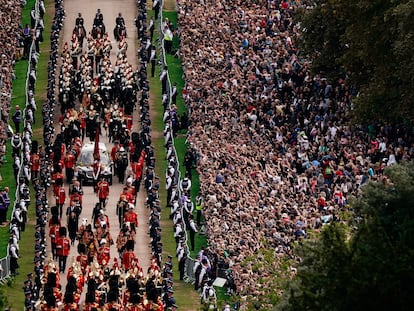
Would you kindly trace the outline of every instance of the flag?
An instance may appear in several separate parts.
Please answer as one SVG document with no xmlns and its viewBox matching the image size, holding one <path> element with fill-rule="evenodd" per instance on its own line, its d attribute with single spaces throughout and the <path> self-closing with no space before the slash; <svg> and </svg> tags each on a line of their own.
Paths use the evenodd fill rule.
<svg viewBox="0 0 414 311">
<path fill-rule="evenodd" d="M 93 156 L 94 160 L 99 162 L 100 161 L 99 144 L 99 124 L 96 129 L 96 131 L 94 143 L 94 149 Z"/>
</svg>

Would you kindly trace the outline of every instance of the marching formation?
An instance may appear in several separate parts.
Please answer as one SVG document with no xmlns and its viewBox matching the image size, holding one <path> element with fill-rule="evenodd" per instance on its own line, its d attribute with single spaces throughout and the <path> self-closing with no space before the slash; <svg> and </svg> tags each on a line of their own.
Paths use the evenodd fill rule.
<svg viewBox="0 0 414 311">
<path fill-rule="evenodd" d="M 127 47 L 125 39 L 126 29 L 120 32 L 116 61 L 112 65 L 110 55 L 111 43 L 105 31 L 102 14 L 98 8 L 93 27 L 101 29 L 96 36 L 92 30 L 87 39 L 88 50 L 83 53 L 83 43 L 75 31 L 70 44 L 65 44 L 61 53 L 57 52 L 60 27 L 55 29 L 52 45 L 51 66 L 56 70 L 59 57 L 61 62 L 58 78 L 58 93 L 54 95 L 55 77 L 53 70 L 49 72 L 48 100 L 43 107 L 44 141 L 46 147 L 39 146 L 35 153 L 39 158 L 40 166 L 39 179 L 32 180 L 36 191 L 38 218 L 34 262 L 35 280 L 25 282 L 26 310 L 59 310 L 173 310 L 177 308 L 173 295 L 172 256 L 163 261 L 160 222 L 161 205 L 158 198 L 159 178 L 154 174 L 155 158 L 151 140 L 149 110 L 149 86 L 147 78 L 147 61 L 140 58 L 139 70 L 134 71 L 126 56 Z M 137 227 L 147 225 L 138 223 L 137 210 L 144 208 L 137 203 L 138 191 L 145 191 L 147 199 L 144 205 L 151 211 L 148 221 L 150 238 L 151 264 L 148 270 L 144 271 L 135 252 Z M 123 185 L 116 206 L 108 206 L 109 195 L 116 196 L 110 185 L 117 182 Z M 86 183 L 91 183 L 96 196 L 95 206 L 83 199 Z M 64 18 L 63 2 L 58 1 L 56 5 L 55 26 L 61 25 Z M 110 223 L 106 212 L 108 208 L 116 209 L 118 224 Z M 53 116 L 55 102 L 59 104 L 61 115 L 56 129 Z M 46 194 L 48 187 L 52 188 L 55 205 L 49 206 Z M 84 31 L 82 13 L 75 22 L 80 34 Z M 109 151 L 100 141 L 105 134 L 113 146 Z M 133 131 L 133 115 L 140 120 L 139 131 Z M 115 30 L 126 25 L 119 13 Z M 141 14 L 146 17 L 146 7 L 144 1 L 138 5 Z M 93 55 L 89 53 L 92 46 L 102 51 Z M 140 32 L 142 45 L 146 40 L 146 31 Z M 110 235 L 118 225 L 119 229 L 117 237 Z M 117 254 L 111 252 L 111 245 L 116 246 Z M 70 256 L 73 247 L 77 252 L 77 256 Z M 61 286 L 64 277 L 66 286 Z"/>
</svg>

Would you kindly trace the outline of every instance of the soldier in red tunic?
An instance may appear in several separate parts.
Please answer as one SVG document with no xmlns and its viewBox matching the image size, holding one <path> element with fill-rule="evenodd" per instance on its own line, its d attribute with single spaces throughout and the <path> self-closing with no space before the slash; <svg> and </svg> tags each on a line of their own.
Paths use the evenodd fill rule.
<svg viewBox="0 0 414 311">
<path fill-rule="evenodd" d="M 107 201 L 107 199 L 109 195 L 109 185 L 108 180 L 107 182 L 105 178 L 102 178 L 100 182 L 97 185 L 97 195 L 99 199 L 99 203 L 100 203 L 102 209 L 105 209 Z"/>
<path fill-rule="evenodd" d="M 134 211 L 134 205 L 130 203 L 129 204 L 129 210 L 125 213 L 124 218 L 124 223 L 128 221 L 131 225 L 131 230 L 135 232 L 136 232 L 136 228 L 138 227 L 138 219 L 137 215 Z"/>
<path fill-rule="evenodd" d="M 37 178 L 38 178 L 39 173 L 40 169 L 40 157 L 38 153 L 32 153 L 30 156 L 31 175 L 32 179 Z"/>
<path fill-rule="evenodd" d="M 55 166 L 57 167 L 55 168 L 60 170 L 57 170 L 52 174 L 53 190 L 55 196 L 57 196 L 59 186 L 63 185 L 63 175 L 61 171 L 59 166 Z"/>
<path fill-rule="evenodd" d="M 98 247 L 97 256 L 97 260 L 98 262 L 101 266 L 106 265 L 109 263 L 110 259 L 110 248 L 107 244 L 107 243 L 106 239 L 101 239 L 99 249 Z"/>
<path fill-rule="evenodd" d="M 70 240 L 67 236 L 66 237 L 67 233 L 66 227 L 62 227 L 59 229 L 59 233 L 60 237 L 57 239 L 56 244 L 57 253 L 59 264 L 59 271 L 63 272 L 65 271 L 67 258 L 69 254 L 71 241 Z"/>
<path fill-rule="evenodd" d="M 132 264 L 137 258 L 134 252 L 134 241 L 130 240 L 128 240 L 126 244 L 126 250 L 123 255 L 122 258 L 122 265 L 125 271 L 128 271 L 132 266 Z"/>
<path fill-rule="evenodd" d="M 59 230 L 61 226 L 60 220 L 59 219 L 57 215 L 53 215 L 49 223 L 49 236 L 51 240 L 51 245 L 52 255 L 54 260 L 57 259 L 57 253 L 56 244 L 57 240 L 59 237 Z"/>
<path fill-rule="evenodd" d="M 86 254 L 86 249 L 85 244 L 78 243 L 78 251 L 79 255 L 76 257 L 76 261 L 79 262 L 81 269 L 83 275 L 85 275 L 88 264 L 88 257 Z"/>
<path fill-rule="evenodd" d="M 63 185 L 62 185 L 58 187 L 55 196 L 56 194 L 56 205 L 59 211 L 59 217 L 62 218 L 62 216 L 63 206 L 66 200 L 66 193 L 65 189 Z"/>
</svg>

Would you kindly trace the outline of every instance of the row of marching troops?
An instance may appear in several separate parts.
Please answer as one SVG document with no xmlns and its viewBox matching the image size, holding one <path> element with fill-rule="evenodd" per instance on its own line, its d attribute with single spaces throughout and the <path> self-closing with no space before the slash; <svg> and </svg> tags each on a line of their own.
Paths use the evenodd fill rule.
<svg viewBox="0 0 414 311">
<path fill-rule="evenodd" d="M 119 258 L 114 257 L 111 265 L 110 245 L 115 242 L 111 236 L 108 218 L 105 214 L 106 202 L 105 197 L 109 195 L 108 181 L 102 180 L 97 183 L 98 202 L 93 210 L 91 225 L 84 218 L 73 235 L 69 216 L 67 226 L 63 226 L 60 222 L 63 204 L 59 197 L 63 183 L 63 167 L 66 167 L 66 176 L 71 182 L 70 198 L 67 213 L 79 216 L 82 209 L 82 189 L 76 178 L 76 170 L 71 171 L 70 163 L 75 163 L 67 156 L 73 153 L 74 158 L 78 154 L 82 139 L 81 130 L 69 140 L 64 133 L 68 125 L 74 122 L 75 115 L 74 106 L 64 110 L 64 117 L 60 120 L 62 132 L 58 134 L 54 145 L 49 144 L 46 149 L 53 173 L 50 179 L 57 198 L 56 206 L 50 208 L 52 216 L 49 221 L 50 229 L 49 234 L 54 257 L 58 259 L 58 266 L 51 260 L 46 266 L 43 261 L 36 261 L 40 271 L 39 278 L 42 289 L 37 301 L 38 308 L 42 310 L 57 310 L 61 304 L 64 310 L 78 310 L 82 291 L 86 285 L 87 290 L 82 310 L 175 310 L 177 307 L 173 296 L 172 261 L 170 256 L 162 266 L 161 252 L 162 254 L 161 231 L 159 224 L 160 206 L 158 198 L 159 180 L 154 172 L 155 159 L 151 144 L 148 93 L 148 81 L 146 77 L 146 64 L 141 64 L 137 79 L 141 93 L 140 106 L 141 132 L 133 133 L 129 139 L 125 141 L 119 136 L 110 156 L 123 149 L 128 153 L 131 166 L 127 171 L 126 182 L 117 204 L 120 232 L 116 240 Z M 142 181 L 147 193 L 147 205 L 152 211 L 149 219 L 152 251 L 152 263 L 145 276 L 134 252 L 135 238 L 135 229 L 138 224 L 135 209 L 135 198 Z M 66 265 L 67 257 L 75 239 L 79 241 L 77 246 L 78 254 L 67 270 Z M 60 276 L 66 271 L 67 283 L 65 290 L 60 285 Z M 49 113 L 43 124 L 51 125 Z M 92 110 L 89 102 L 83 109 Z M 114 111 L 120 109 L 111 104 L 110 108 Z M 45 138 L 53 138 L 53 130 Z M 121 127 L 128 128 L 125 119 Z M 92 96 L 88 96 L 88 100 L 92 100 Z M 83 111 L 77 111 L 78 116 Z M 146 7 L 141 5 L 141 10 Z"/>
<path fill-rule="evenodd" d="M 61 57 L 62 65 L 59 77 L 59 93 L 58 97 L 62 115 L 66 114 L 63 125 L 67 131 L 63 131 L 67 140 L 71 140 L 71 133 L 79 133 L 83 140 L 85 136 L 93 138 L 97 129 L 104 129 L 111 140 L 123 140 L 127 139 L 132 126 L 132 114 L 136 103 L 137 87 L 136 74 L 126 56 L 127 44 L 124 37 L 119 41 L 115 64 L 111 64 L 110 55 L 112 45 L 108 35 L 104 34 L 102 38 L 98 35 L 96 39 L 90 34 L 88 38 L 88 50 L 78 56 L 73 56 L 73 49 L 81 49 L 76 34 L 72 39 L 71 48 L 66 42 Z M 70 112 L 75 106 L 77 98 L 81 103 L 81 108 L 76 115 Z"/>
</svg>

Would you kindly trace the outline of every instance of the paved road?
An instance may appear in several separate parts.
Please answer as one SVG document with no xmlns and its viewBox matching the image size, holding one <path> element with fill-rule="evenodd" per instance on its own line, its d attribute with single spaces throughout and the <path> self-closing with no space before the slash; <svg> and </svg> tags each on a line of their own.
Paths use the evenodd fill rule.
<svg viewBox="0 0 414 311">
<path fill-rule="evenodd" d="M 129 61 L 135 69 L 137 65 L 136 51 L 137 37 L 134 21 L 137 12 L 135 0 L 124 0 L 114 1 L 106 0 L 102 1 L 92 0 L 85 1 L 77 0 L 65 1 L 66 19 L 65 19 L 62 43 L 70 41 L 76 18 L 79 12 L 84 16 L 86 30 L 90 31 L 96 11 L 99 8 L 103 14 L 104 22 L 113 46 L 111 54 L 111 58 L 113 65 L 115 61 L 116 45 L 117 45 L 112 33 L 115 23 L 115 19 L 119 12 L 121 12 L 125 20 L 128 36 L 127 38 L 128 46 L 127 56 Z M 148 222 L 149 212 L 143 204 L 146 197 L 145 190 L 141 189 L 137 197 L 137 204 L 135 210 L 137 212 L 139 220 L 135 251 L 145 272 L 150 265 L 150 252 L 147 220 Z M 115 210 L 116 202 L 118 201 L 123 185 L 119 183 L 115 176 L 113 184 L 110 188 L 110 194 L 106 212 L 110 219 L 112 237 L 115 241 L 119 232 L 118 222 Z M 91 219 L 93 207 L 98 200 L 91 186 L 84 186 L 83 209 L 80 219 L 84 218 Z M 71 264 L 73 257 L 77 255 L 77 242 L 72 246 L 68 260 L 67 268 Z M 134 111 L 134 120 L 133 131 L 137 131 L 139 127 L 137 118 L 138 112 Z M 108 151 L 112 149 L 112 144 L 108 142 L 107 137 L 101 136 L 100 141 L 106 143 Z M 119 256 L 114 244 L 111 248 L 111 258 Z M 66 278 L 63 277 L 61 283 L 63 291 L 66 285 Z M 51 204 L 55 204 L 55 200 L 50 192 L 49 199 Z M 62 225 L 66 225 L 66 216 L 63 216 Z M 88 142 L 88 138 L 85 138 L 85 142 Z"/>
</svg>

